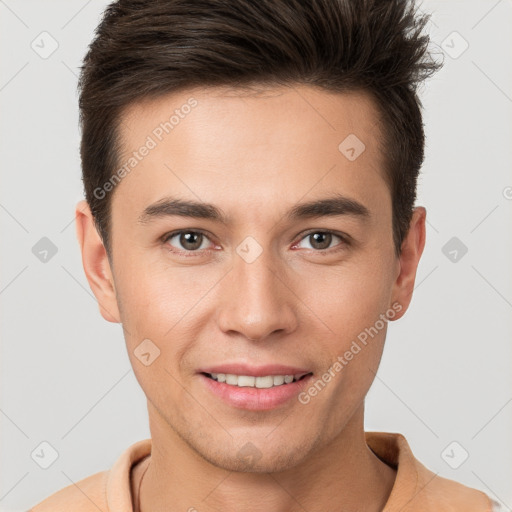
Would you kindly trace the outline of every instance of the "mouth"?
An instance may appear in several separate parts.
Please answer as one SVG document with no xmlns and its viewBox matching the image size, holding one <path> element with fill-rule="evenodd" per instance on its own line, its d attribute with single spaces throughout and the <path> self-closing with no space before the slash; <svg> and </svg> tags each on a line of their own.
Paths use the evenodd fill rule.
<svg viewBox="0 0 512 512">
<path fill-rule="evenodd" d="M 198 372 L 207 392 L 218 398 L 223 402 L 233 408 L 255 411 L 267 411 L 281 407 L 291 407 L 298 402 L 294 400 L 312 378 L 313 372 L 301 368 L 279 365 L 270 365 L 257 367 L 240 364 L 226 364 L 221 366 L 202 369 Z"/>
<path fill-rule="evenodd" d="M 267 389 L 290 384 L 300 381 L 308 376 L 312 375 L 312 372 L 305 372 L 294 374 L 270 375 L 257 376 L 232 374 L 226 373 L 214 373 L 200 372 L 205 376 L 220 383 L 224 383 L 231 386 L 252 388 L 263 389 Z"/>
</svg>

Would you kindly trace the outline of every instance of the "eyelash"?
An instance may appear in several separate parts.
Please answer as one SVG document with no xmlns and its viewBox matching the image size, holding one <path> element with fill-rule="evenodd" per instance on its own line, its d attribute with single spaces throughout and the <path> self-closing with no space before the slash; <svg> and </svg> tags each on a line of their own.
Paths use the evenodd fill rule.
<svg viewBox="0 0 512 512">
<path fill-rule="evenodd" d="M 211 249 L 195 250 L 178 250 L 169 245 L 167 242 L 174 237 L 186 233 L 201 234 L 209 240 L 209 238 L 207 234 L 201 230 L 193 230 L 189 229 L 187 230 L 180 230 L 169 233 L 162 237 L 162 241 L 168 250 L 174 254 L 183 255 L 187 257 L 202 256 L 206 252 L 211 252 Z M 331 230 L 311 230 L 302 235 L 302 237 L 292 245 L 295 245 L 299 243 L 310 235 L 319 233 L 326 234 L 330 234 L 338 237 L 341 241 L 340 243 L 333 247 L 325 249 L 307 249 L 316 253 L 323 254 L 331 254 L 344 249 L 351 244 L 350 241 L 350 237 Z"/>
</svg>

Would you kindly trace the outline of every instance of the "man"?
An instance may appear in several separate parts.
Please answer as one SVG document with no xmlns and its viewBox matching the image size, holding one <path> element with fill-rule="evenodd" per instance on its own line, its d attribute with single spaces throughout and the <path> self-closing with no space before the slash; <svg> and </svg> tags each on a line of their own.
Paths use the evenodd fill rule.
<svg viewBox="0 0 512 512">
<path fill-rule="evenodd" d="M 482 492 L 437 476 L 416 460 L 405 438 L 399 434 L 364 431 L 364 400 L 378 369 L 389 321 L 403 316 L 411 301 L 417 267 L 425 244 L 425 208 L 415 206 L 417 176 L 423 160 L 424 136 L 417 85 L 438 68 L 427 52 L 428 39 L 422 32 L 428 17 L 417 15 L 413 4 L 398 0 L 259 0 L 173 0 L 161 1 L 119 0 L 108 7 L 84 62 L 81 78 L 82 165 L 86 199 L 77 205 L 77 231 L 86 275 L 106 321 L 122 323 L 132 368 L 147 398 L 151 437 L 129 447 L 110 470 L 101 472 L 59 491 L 35 507 L 34 511 L 274 511 L 492 511 L 498 506 Z"/>
</svg>

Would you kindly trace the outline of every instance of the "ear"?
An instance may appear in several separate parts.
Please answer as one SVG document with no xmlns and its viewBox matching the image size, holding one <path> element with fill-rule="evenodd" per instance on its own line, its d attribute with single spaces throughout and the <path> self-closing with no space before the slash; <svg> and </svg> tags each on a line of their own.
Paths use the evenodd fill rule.
<svg viewBox="0 0 512 512">
<path fill-rule="evenodd" d="M 426 217 L 426 210 L 423 206 L 414 208 L 408 232 L 402 243 L 401 254 L 399 260 L 399 274 L 393 286 L 392 299 L 392 303 L 397 303 L 403 307 L 392 320 L 396 320 L 404 315 L 411 301 L 414 287 L 417 268 L 425 245 L 426 233 L 425 225 Z"/>
<path fill-rule="evenodd" d="M 76 204 L 76 232 L 81 251 L 84 270 L 91 289 L 95 296 L 98 302 L 100 312 L 104 319 L 110 322 L 120 323 L 120 317 L 114 284 L 113 276 L 107 254 L 100 236 L 97 231 L 91 211 L 87 201 L 83 200 Z"/>
</svg>

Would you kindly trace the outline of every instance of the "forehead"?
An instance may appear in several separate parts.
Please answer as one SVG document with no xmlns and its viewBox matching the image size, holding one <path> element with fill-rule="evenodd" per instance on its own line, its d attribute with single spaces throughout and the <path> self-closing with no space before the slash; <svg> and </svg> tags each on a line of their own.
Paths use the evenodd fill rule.
<svg viewBox="0 0 512 512">
<path fill-rule="evenodd" d="M 363 91 L 354 91 L 339 93 L 299 84 L 287 86 L 266 87 L 247 86 L 243 88 L 215 87 L 188 89 L 156 98 L 143 99 L 126 106 L 120 117 L 120 135 L 126 149 L 130 149 L 140 134 L 153 134 L 157 139 L 170 133 L 198 134 L 201 128 L 209 130 L 214 123 L 217 128 L 216 132 L 225 136 L 237 134 L 241 140 L 247 134 L 256 135 L 255 143 L 271 139 L 278 143 L 284 140 L 288 143 L 293 135 L 305 135 L 310 139 L 314 132 L 321 138 L 331 131 L 335 141 L 351 128 L 362 137 L 378 137 L 378 111 L 373 97 Z M 238 130 L 240 124 L 244 125 L 244 132 Z M 159 125 L 167 123 L 167 129 Z M 298 142 L 307 142 L 297 137 Z M 205 132 L 201 136 L 206 141 Z"/>
<path fill-rule="evenodd" d="M 122 148 L 120 166 L 131 160 L 133 164 L 113 195 L 130 196 L 132 205 L 137 207 L 157 200 L 166 193 L 215 202 L 215 198 L 223 198 L 225 205 L 239 206 L 242 199 L 256 206 L 287 197 L 294 202 L 310 190 L 340 188 L 364 200 L 377 188 L 386 187 L 382 158 L 377 110 L 372 98 L 363 92 L 334 93 L 307 86 L 232 89 L 225 87 L 191 89 L 132 104 L 122 113 L 120 129 Z"/>
</svg>

